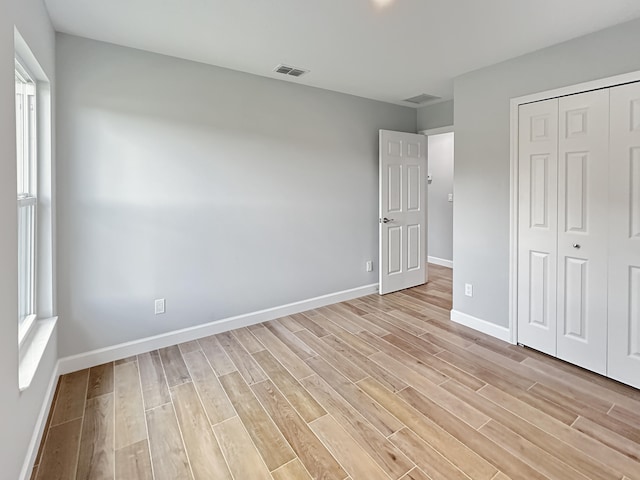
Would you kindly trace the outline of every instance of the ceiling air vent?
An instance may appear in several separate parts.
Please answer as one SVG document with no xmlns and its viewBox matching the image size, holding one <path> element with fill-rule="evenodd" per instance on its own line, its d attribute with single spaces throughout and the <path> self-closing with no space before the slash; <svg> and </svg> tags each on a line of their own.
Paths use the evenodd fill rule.
<svg viewBox="0 0 640 480">
<path fill-rule="evenodd" d="M 405 102 L 411 103 L 416 105 L 420 105 L 434 100 L 440 99 L 442 97 L 439 97 L 423 93 L 423 94 L 403 100 Z"/>
<path fill-rule="evenodd" d="M 299 77 L 309 73 L 309 70 L 303 69 L 282 64 L 280 64 L 273 69 L 277 73 L 295 77 Z"/>
</svg>

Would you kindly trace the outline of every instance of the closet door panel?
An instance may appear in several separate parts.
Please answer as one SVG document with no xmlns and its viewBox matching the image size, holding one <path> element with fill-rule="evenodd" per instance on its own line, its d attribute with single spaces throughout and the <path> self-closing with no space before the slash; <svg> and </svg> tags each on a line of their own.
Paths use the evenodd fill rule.
<svg viewBox="0 0 640 480">
<path fill-rule="evenodd" d="M 559 103 L 558 184 L 558 217 L 557 340 L 557 357 L 602 374 L 606 374 L 607 360 L 607 293 L 608 167 L 609 145 L 609 90 L 601 90 L 560 98 Z"/>
<path fill-rule="evenodd" d="M 640 84 L 636 83 L 617 87 L 611 89 L 611 146 L 609 187 L 610 191 L 609 242 L 609 300 L 608 311 L 609 323 L 608 376 L 640 389 Z"/>
<path fill-rule="evenodd" d="M 520 106 L 519 114 L 519 226 L 518 265 L 518 342 L 551 355 L 556 355 L 556 292 L 557 258 L 556 254 L 557 234 L 557 161 L 558 139 L 558 99 L 544 101 Z"/>
</svg>

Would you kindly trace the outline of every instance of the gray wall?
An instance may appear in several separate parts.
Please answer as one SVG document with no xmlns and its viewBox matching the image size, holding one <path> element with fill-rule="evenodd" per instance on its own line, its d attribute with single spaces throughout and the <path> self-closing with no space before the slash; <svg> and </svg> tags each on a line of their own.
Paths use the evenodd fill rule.
<svg viewBox="0 0 640 480">
<path fill-rule="evenodd" d="M 377 282 L 377 271 L 366 273 L 364 262 L 378 258 L 378 128 L 416 132 L 415 110 L 65 35 L 57 35 L 58 103 L 58 191 L 60 354 L 66 356 L 245 313 Z M 167 314 L 153 315 L 153 300 L 166 297 Z"/>
<path fill-rule="evenodd" d="M 428 158 L 429 172 L 432 176 L 432 181 L 428 187 L 428 256 L 441 259 L 453 260 L 453 203 L 448 201 L 448 195 L 453 193 L 454 153 L 454 132 L 428 136 Z"/>
<path fill-rule="evenodd" d="M 508 326 L 509 224 L 509 119 L 511 98 L 596 79 L 639 70 L 640 20 L 631 22 L 464 75 L 455 80 L 455 161 L 454 254 L 455 260 L 453 302 L 454 310 L 503 326 Z M 474 284 L 474 298 L 464 296 L 464 283 Z"/>
<path fill-rule="evenodd" d="M 14 24 L 28 44 L 52 84 L 55 80 L 54 61 L 54 33 L 45 8 L 41 0 L 0 0 L 0 226 L 0 326 L 0 477 L 11 480 L 18 479 L 55 364 L 57 356 L 55 331 L 45 351 L 38 370 L 30 387 L 21 394 L 18 389 L 17 260 L 17 224 L 16 161 L 14 59 Z"/>
<path fill-rule="evenodd" d="M 454 100 L 449 100 L 430 105 L 425 106 L 417 109 L 417 130 L 419 131 L 453 125 L 454 123 Z"/>
</svg>

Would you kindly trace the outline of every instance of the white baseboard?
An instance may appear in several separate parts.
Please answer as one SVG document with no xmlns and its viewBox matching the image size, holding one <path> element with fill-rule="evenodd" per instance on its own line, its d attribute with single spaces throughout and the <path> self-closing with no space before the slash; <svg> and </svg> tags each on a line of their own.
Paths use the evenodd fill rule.
<svg viewBox="0 0 640 480">
<path fill-rule="evenodd" d="M 461 312 L 452 309 L 450 317 L 452 321 L 463 325 L 501 340 L 511 343 L 511 338 L 509 329 Z"/>
<path fill-rule="evenodd" d="M 60 363 L 58 360 L 54 367 L 50 381 L 46 391 L 45 395 L 27 451 L 27 453 L 19 479 L 22 480 L 30 480 L 36 459 L 41 441 L 42 441 L 45 427 L 52 405 L 57 385 L 58 379 L 60 375 L 59 370 Z"/>
<path fill-rule="evenodd" d="M 237 316 L 141 339 L 59 359 L 58 372 L 61 375 L 135 355 L 235 329 L 279 318 L 285 316 L 348 300 L 378 292 L 378 283 L 325 295 L 297 302 Z"/>
<path fill-rule="evenodd" d="M 436 257 L 428 256 L 428 263 L 431 263 L 445 267 L 452 268 L 453 268 L 453 261 Z"/>
</svg>

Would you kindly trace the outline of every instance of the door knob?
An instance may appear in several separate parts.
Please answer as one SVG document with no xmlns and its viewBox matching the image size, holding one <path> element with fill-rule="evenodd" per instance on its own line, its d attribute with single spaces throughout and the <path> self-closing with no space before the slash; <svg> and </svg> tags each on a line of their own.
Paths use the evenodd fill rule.
<svg viewBox="0 0 640 480">
<path fill-rule="evenodd" d="M 387 223 L 393 222 L 394 220 L 395 219 L 391 219 L 384 217 L 382 221 L 382 222 L 386 224 Z"/>
<path fill-rule="evenodd" d="M 572 248 L 579 249 L 581 248 L 581 245 L 576 243 L 575 242 L 572 246 L 574 247 Z"/>
</svg>

